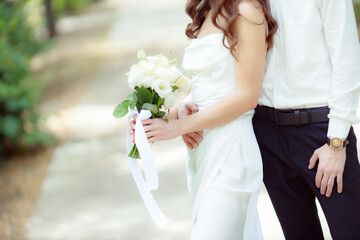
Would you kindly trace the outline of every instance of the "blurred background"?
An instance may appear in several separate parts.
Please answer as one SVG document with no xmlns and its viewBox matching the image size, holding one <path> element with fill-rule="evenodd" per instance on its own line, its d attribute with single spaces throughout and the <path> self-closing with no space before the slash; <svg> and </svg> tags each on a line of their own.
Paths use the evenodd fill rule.
<svg viewBox="0 0 360 240">
<path fill-rule="evenodd" d="M 178 58 L 181 64 L 184 47 L 189 43 L 183 32 L 189 20 L 184 12 L 185 0 L 7 0 L 0 0 L 0 240 L 75 240 L 79 239 L 96 240 L 143 240 L 188 239 L 191 226 L 189 200 L 186 183 L 185 166 L 186 149 L 180 139 L 156 143 L 152 147 L 160 178 L 160 189 L 154 192 L 155 198 L 164 212 L 173 221 L 162 231 L 155 226 L 147 213 L 130 173 L 126 158 L 126 119 L 115 119 L 112 115 L 113 110 L 130 92 L 125 74 L 131 65 L 137 62 L 136 51 L 143 48 L 149 55 L 160 53 L 167 54 L 172 49 L 171 57 Z M 284 239 L 266 190 L 262 189 L 259 208 L 265 239 Z M 354 0 L 355 12 L 360 23 L 360 0 Z M 324 224 L 325 237 L 330 240 L 329 230 Z M 355 126 L 357 134 L 360 126 Z M 326 222 L 321 214 L 321 221 Z"/>
</svg>

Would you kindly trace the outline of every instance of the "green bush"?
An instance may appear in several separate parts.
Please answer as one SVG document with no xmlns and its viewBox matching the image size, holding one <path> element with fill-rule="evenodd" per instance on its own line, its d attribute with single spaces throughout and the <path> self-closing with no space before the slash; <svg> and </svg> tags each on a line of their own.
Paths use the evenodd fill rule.
<svg viewBox="0 0 360 240">
<path fill-rule="evenodd" d="M 40 87 L 32 76 L 29 65 L 30 59 L 44 48 L 44 43 L 36 40 L 31 29 L 26 22 L 26 16 L 23 11 L 23 7 L 21 3 L 14 3 L 1 1 L 0 4 L 0 99 L 0 156 L 2 156 L 6 150 L 12 150 L 27 147 L 31 147 L 46 143 L 51 140 L 51 136 L 39 130 L 38 123 L 39 117 L 35 110 L 39 101 L 40 91 Z"/>
<path fill-rule="evenodd" d="M 355 13 L 358 25 L 359 23 L 360 25 L 360 0 L 353 0 Z"/>
<path fill-rule="evenodd" d="M 71 1 L 67 0 L 52 0 L 52 3 L 56 18 L 64 15 L 73 14 L 78 12 L 82 10 L 88 6 L 92 3 L 99 1 L 99 0 L 76 0 Z"/>
</svg>

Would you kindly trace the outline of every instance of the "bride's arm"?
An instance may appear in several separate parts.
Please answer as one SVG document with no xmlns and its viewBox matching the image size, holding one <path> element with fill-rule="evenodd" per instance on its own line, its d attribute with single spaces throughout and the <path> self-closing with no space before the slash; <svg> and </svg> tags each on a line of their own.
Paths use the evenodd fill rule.
<svg viewBox="0 0 360 240">
<path fill-rule="evenodd" d="M 151 119 L 143 121 L 145 131 L 150 142 L 169 139 L 188 133 L 194 132 L 216 127 L 227 124 L 248 111 L 255 108 L 260 94 L 265 69 L 266 33 L 266 25 L 263 13 L 258 9 L 254 7 L 247 7 L 245 17 L 238 17 L 237 24 L 238 43 L 236 47 L 236 54 L 237 60 L 235 61 L 236 83 L 236 88 L 233 93 L 206 109 L 182 119 L 174 120 L 170 120 L 168 123 L 160 119 Z M 254 24 L 257 22 L 265 22 L 262 24 Z"/>
</svg>

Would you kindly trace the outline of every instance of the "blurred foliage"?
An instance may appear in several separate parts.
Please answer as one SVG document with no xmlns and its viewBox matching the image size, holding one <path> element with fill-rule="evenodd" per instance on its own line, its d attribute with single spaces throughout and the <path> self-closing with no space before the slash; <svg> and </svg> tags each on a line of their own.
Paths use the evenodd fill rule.
<svg viewBox="0 0 360 240">
<path fill-rule="evenodd" d="M 35 38 L 32 29 L 27 23 L 23 9 L 25 1 L 12 2 L 10 1 L 1 1 L 0 4 L 0 100 L 0 157 L 9 150 L 17 150 L 44 144 L 51 141 L 52 137 L 39 129 L 39 117 L 35 110 L 40 98 L 40 87 L 36 80 L 32 76 L 29 65 L 32 57 L 43 50 L 46 45 Z"/>
<path fill-rule="evenodd" d="M 358 25 L 359 23 L 360 25 L 360 0 L 353 0 L 355 13 Z"/>
<path fill-rule="evenodd" d="M 55 15 L 57 18 L 61 16 L 77 13 L 82 10 L 84 9 L 91 4 L 97 2 L 101 0 L 52 0 L 52 6 L 55 13 Z"/>
</svg>

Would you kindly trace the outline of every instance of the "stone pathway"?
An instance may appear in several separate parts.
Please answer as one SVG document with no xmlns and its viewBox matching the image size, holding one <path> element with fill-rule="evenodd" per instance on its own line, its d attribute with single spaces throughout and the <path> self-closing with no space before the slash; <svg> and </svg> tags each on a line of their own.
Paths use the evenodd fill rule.
<svg viewBox="0 0 360 240">
<path fill-rule="evenodd" d="M 188 21 L 183 9 L 185 2 L 181 0 L 145 0 L 139 1 L 123 0 L 121 1 L 108 1 L 117 8 L 116 18 L 106 18 L 113 22 L 111 30 L 95 50 L 102 56 L 108 56 L 108 61 L 101 70 L 92 80 L 84 94 L 80 97 L 76 106 L 62 115 L 62 122 L 68 129 L 68 140 L 56 149 L 34 211 L 27 225 L 28 237 L 32 240 L 148 240 L 188 240 L 191 227 L 189 201 L 186 183 L 185 166 L 186 150 L 180 139 L 156 143 L 152 147 L 160 179 L 160 189 L 153 193 L 161 208 L 173 220 L 163 231 L 157 228 L 148 215 L 131 176 L 125 153 L 126 132 L 126 119 L 113 119 L 112 114 L 113 108 L 130 92 L 124 75 L 136 60 L 136 51 L 141 48 L 150 53 L 166 53 L 172 48 L 173 55 L 181 58 L 183 49 L 187 42 L 183 32 Z M 266 191 L 263 189 L 260 196 L 259 209 L 265 239 L 284 239 L 281 229 Z M 328 229 L 325 228 L 327 239 L 330 239 Z M 76 19 L 72 19 L 72 24 L 77 24 Z"/>
</svg>

